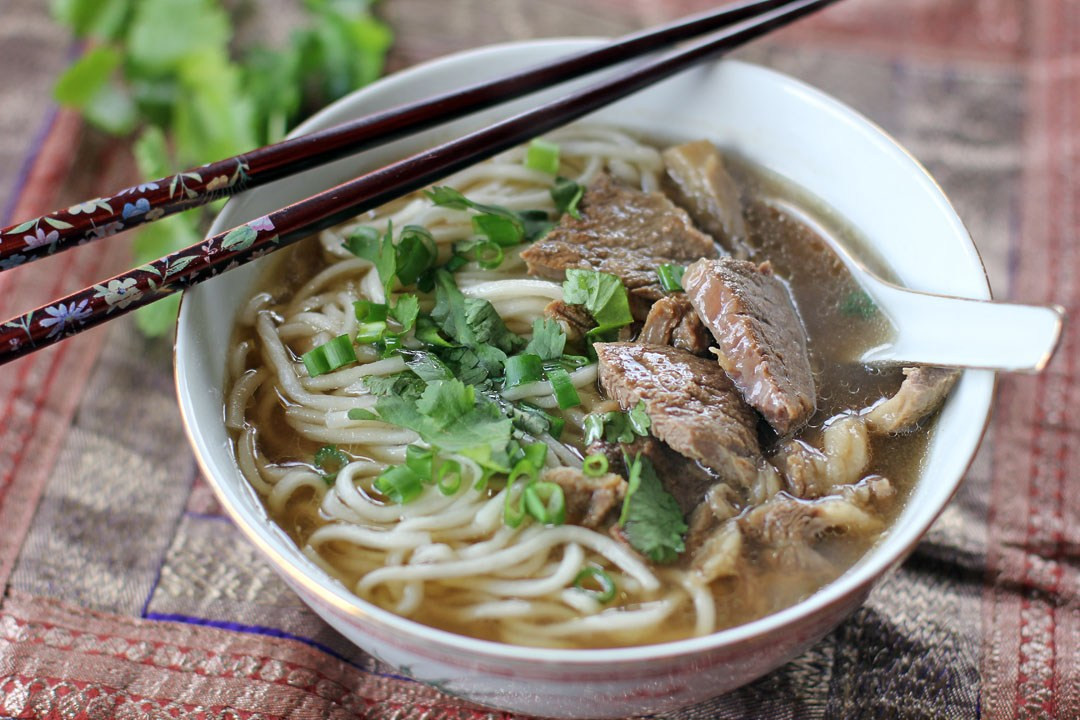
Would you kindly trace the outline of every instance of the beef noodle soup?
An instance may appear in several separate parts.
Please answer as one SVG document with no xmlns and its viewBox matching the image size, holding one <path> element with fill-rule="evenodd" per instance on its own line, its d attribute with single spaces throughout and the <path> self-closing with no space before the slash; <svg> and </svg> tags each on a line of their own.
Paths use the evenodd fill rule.
<svg viewBox="0 0 1080 720">
<path fill-rule="evenodd" d="M 474 637 L 534 646 L 603 647 L 647 644 L 706 634 L 791 606 L 842 574 L 885 533 L 918 476 L 933 416 L 957 374 L 933 368 L 869 369 L 856 361 L 863 351 L 888 339 L 890 326 L 821 239 L 825 232 L 847 237 L 845 226 L 801 192 L 703 141 L 663 147 L 606 127 L 578 125 L 464 171 L 438 187 L 412 195 L 283 252 L 239 316 L 230 361 L 226 414 L 240 469 L 280 525 L 311 560 L 362 598 L 419 622 Z"/>
</svg>

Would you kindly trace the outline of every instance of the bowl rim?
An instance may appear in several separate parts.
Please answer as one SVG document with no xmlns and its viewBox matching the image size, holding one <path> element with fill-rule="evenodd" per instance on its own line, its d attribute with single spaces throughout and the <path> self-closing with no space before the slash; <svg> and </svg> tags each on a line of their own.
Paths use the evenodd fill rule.
<svg viewBox="0 0 1080 720">
<path fill-rule="evenodd" d="M 198 466 L 228 516 L 278 572 L 335 611 L 351 619 L 383 625 L 385 629 L 451 650 L 462 651 L 490 660 L 510 660 L 546 664 L 592 666 L 615 663 L 629 663 L 697 655 L 765 637 L 808 618 L 870 587 L 906 558 L 956 494 L 988 431 L 999 378 L 994 373 L 985 400 L 985 415 L 975 445 L 940 506 L 911 520 L 900 535 L 887 534 L 851 568 L 795 605 L 743 624 L 701 636 L 654 644 L 608 648 L 548 648 L 517 645 L 475 638 L 430 626 L 392 612 L 360 598 L 330 576 L 320 577 L 290 560 L 268 540 L 269 530 L 232 503 L 203 453 L 191 409 L 185 402 L 184 322 L 187 292 L 183 293 L 174 341 L 174 380 L 184 431 Z M 888 151 L 903 156 L 923 183 L 928 183 L 964 242 L 964 248 L 982 270 L 988 300 L 992 296 L 987 269 L 976 244 L 943 189 L 922 163 L 885 130 L 853 108 L 821 90 L 783 72 L 742 60 L 722 58 L 701 65 L 705 68 L 719 64 L 742 66 L 757 72 L 856 124 L 860 124 Z M 359 105 L 368 93 L 413 80 L 442 65 L 527 49 L 564 49 L 567 53 L 589 49 L 612 39 L 605 36 L 547 38 L 495 43 L 426 60 L 386 76 L 331 103 L 296 127 L 289 137 L 315 131 L 333 123 L 332 116 L 348 106 Z M 218 214 L 208 235 L 217 233 L 225 208 Z M 887 544 L 893 549 L 883 553 Z"/>
</svg>

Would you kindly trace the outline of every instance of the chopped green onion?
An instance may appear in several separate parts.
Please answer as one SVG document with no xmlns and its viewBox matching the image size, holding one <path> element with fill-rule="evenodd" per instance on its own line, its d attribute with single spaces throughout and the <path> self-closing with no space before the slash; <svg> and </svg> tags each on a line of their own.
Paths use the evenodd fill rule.
<svg viewBox="0 0 1080 720">
<path fill-rule="evenodd" d="M 556 440 L 560 438 L 565 427 L 566 420 L 560 417 L 548 415 L 550 422 L 549 434 Z"/>
<path fill-rule="evenodd" d="M 469 262 L 468 258 L 459 254 L 454 254 L 445 265 L 446 270 L 451 273 L 455 272 Z"/>
<path fill-rule="evenodd" d="M 315 377 L 330 372 L 350 363 L 358 361 L 352 343 L 348 335 L 340 335 L 302 355 L 302 360 L 308 371 L 310 377 Z"/>
<path fill-rule="evenodd" d="M 591 477 L 599 477 L 607 473 L 609 466 L 608 458 L 603 453 L 594 453 L 589 455 L 584 459 L 583 468 L 584 475 Z"/>
<path fill-rule="evenodd" d="M 528 147 L 524 165 L 529 168 L 554 175 L 558 173 L 560 162 L 560 148 L 557 144 L 537 138 L 532 141 Z"/>
<path fill-rule="evenodd" d="M 552 386 L 553 392 L 560 409 L 567 409 L 581 404 L 580 398 L 567 371 L 560 366 L 546 368 L 546 375 Z"/>
<path fill-rule="evenodd" d="M 682 284 L 682 278 L 686 270 L 685 266 L 673 264 L 663 263 L 657 269 L 657 273 L 661 286 L 665 292 L 678 292 L 683 290 Z"/>
<path fill-rule="evenodd" d="M 501 265 L 504 259 L 505 255 L 501 246 L 494 242 L 490 241 L 484 241 L 477 244 L 473 250 L 476 260 L 481 267 L 485 269 L 496 269 Z"/>
<path fill-rule="evenodd" d="M 522 448 L 523 458 L 531 463 L 538 471 L 545 466 L 548 450 L 548 446 L 543 442 L 531 444 Z"/>
<path fill-rule="evenodd" d="M 530 434 L 536 436 L 547 433 L 557 440 L 561 435 L 566 422 L 563 418 L 549 414 L 541 408 L 526 402 L 520 402 L 517 407 L 521 415 L 514 423 Z M 539 427 L 534 424 L 539 422 Z"/>
<path fill-rule="evenodd" d="M 507 486 L 513 485 L 515 481 L 522 477 L 526 477 L 528 483 L 537 480 L 539 468 L 534 465 L 529 459 L 525 458 L 517 462 L 508 477 Z"/>
<path fill-rule="evenodd" d="M 358 322 L 383 322 L 387 320 L 389 307 L 385 304 L 375 303 L 368 300 L 359 300 L 353 303 L 355 315 Z"/>
<path fill-rule="evenodd" d="M 384 334 L 382 341 L 383 347 L 380 357 L 387 358 L 391 357 L 404 346 L 400 334 Z"/>
<path fill-rule="evenodd" d="M 480 235 L 486 237 L 492 242 L 503 247 L 507 247 L 520 244 L 523 237 L 523 229 L 520 223 L 506 216 L 493 214 L 481 214 L 472 217 L 472 225 L 475 232 Z"/>
<path fill-rule="evenodd" d="M 581 215 L 578 209 L 578 205 L 584 194 L 584 186 L 566 178 L 559 177 L 550 191 L 551 196 L 559 214 L 565 213 L 576 219 L 581 219 Z"/>
<path fill-rule="evenodd" d="M 326 445 L 319 448 L 314 455 L 313 459 L 313 463 L 317 468 L 323 472 L 323 479 L 329 484 L 333 483 L 341 469 L 349 463 L 349 457 L 334 445 Z"/>
<path fill-rule="evenodd" d="M 526 510 L 524 504 L 524 490 L 515 498 L 513 495 L 513 488 L 514 484 L 513 480 L 508 480 L 505 490 L 503 521 L 506 526 L 513 528 L 519 527 L 522 523 L 526 515 Z"/>
<path fill-rule="evenodd" d="M 422 478 L 407 466 L 394 466 L 384 471 L 376 479 L 374 485 L 377 490 L 392 501 L 399 504 L 405 504 L 414 500 L 423 492 Z"/>
<path fill-rule="evenodd" d="M 565 496 L 561 486 L 553 482 L 537 482 L 526 487 L 523 494 L 525 510 L 541 523 L 552 525 L 561 525 L 565 523 L 566 508 L 565 503 Z"/>
<path fill-rule="evenodd" d="M 608 603 L 615 598 L 617 590 L 614 580 L 603 570 L 594 566 L 587 566 L 580 571 L 574 582 L 574 587 L 587 593 L 600 603 Z M 599 587 L 595 590 L 589 587 L 585 583 L 595 584 Z"/>
<path fill-rule="evenodd" d="M 455 494 L 460 489 L 462 477 L 462 468 L 459 462 L 452 460 L 445 460 L 438 467 L 435 477 L 438 489 L 445 495 L 448 496 Z"/>
<path fill-rule="evenodd" d="M 504 367 L 504 388 L 509 389 L 524 384 L 541 380 L 544 372 L 543 363 L 539 355 L 529 354 L 522 354 L 508 358 Z"/>
<path fill-rule="evenodd" d="M 417 445 L 409 445 L 406 449 L 406 457 L 405 466 L 414 472 L 426 484 L 431 484 L 433 475 L 433 467 L 434 454 L 433 450 L 423 448 Z"/>
<path fill-rule="evenodd" d="M 373 343 L 382 340 L 387 328 L 387 323 L 384 321 L 377 321 L 373 322 L 365 322 L 359 323 L 356 338 L 356 343 Z"/>
<path fill-rule="evenodd" d="M 574 355 L 562 355 L 559 360 L 563 367 L 568 370 L 575 370 L 590 364 L 591 361 L 586 356 Z"/>
</svg>

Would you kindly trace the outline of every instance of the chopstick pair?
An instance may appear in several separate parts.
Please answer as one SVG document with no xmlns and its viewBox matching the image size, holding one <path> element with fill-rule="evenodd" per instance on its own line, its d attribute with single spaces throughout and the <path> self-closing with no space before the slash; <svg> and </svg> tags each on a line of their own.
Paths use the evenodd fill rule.
<svg viewBox="0 0 1080 720">
<path fill-rule="evenodd" d="M 121 191 L 110 198 L 93 200 L 0 231 L 0 271 L 90 241 L 299 172 L 621 62 L 721 27 L 728 29 L 630 68 L 626 73 L 569 94 L 557 100 L 381 168 L 184 249 L 33 310 L 0 325 L 0 365 L 157 300 L 418 189 L 594 111 L 702 61 L 714 57 L 828 5 L 837 0 L 757 0 L 694 16 L 506 77 L 394 109 Z"/>
</svg>

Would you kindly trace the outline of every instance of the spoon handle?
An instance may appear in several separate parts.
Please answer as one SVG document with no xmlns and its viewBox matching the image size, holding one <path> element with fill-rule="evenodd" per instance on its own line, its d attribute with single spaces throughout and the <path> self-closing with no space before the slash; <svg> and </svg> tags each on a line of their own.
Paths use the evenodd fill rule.
<svg viewBox="0 0 1080 720">
<path fill-rule="evenodd" d="M 1060 342 L 1065 314 L 1061 306 L 1034 306 L 959 298 L 916 292 L 878 281 L 867 289 L 895 327 L 896 334 L 892 342 L 867 351 L 860 360 L 869 364 L 917 364 L 986 369 L 1010 372 L 1040 372 L 1045 366 Z"/>
</svg>

